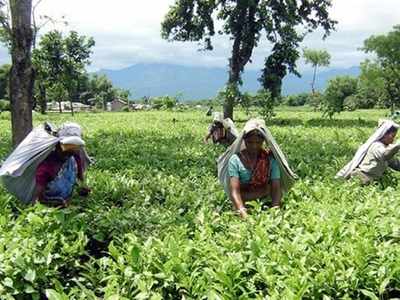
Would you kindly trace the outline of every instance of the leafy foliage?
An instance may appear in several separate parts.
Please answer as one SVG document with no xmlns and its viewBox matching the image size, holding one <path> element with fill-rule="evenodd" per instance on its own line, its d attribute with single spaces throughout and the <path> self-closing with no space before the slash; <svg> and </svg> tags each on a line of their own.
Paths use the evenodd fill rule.
<svg viewBox="0 0 400 300">
<path fill-rule="evenodd" d="M 259 90 L 255 97 L 255 103 L 256 107 L 258 107 L 259 114 L 266 120 L 270 120 L 275 115 L 274 111 L 274 107 L 276 104 L 277 99 L 273 97 L 271 93 L 267 90 Z"/>
<path fill-rule="evenodd" d="M 306 104 L 310 104 L 310 98 L 313 96 L 307 93 L 299 93 L 301 94 L 291 95 L 290 95 L 284 98 L 283 103 L 284 104 L 290 106 L 302 106 Z"/>
<path fill-rule="evenodd" d="M 357 79 L 349 76 L 339 76 L 330 80 L 324 94 L 323 103 L 323 110 L 324 114 L 330 118 L 336 113 L 340 113 L 344 108 L 344 103 L 346 98 L 350 96 L 355 95 L 357 91 Z"/>
<path fill-rule="evenodd" d="M 306 64 L 310 64 L 314 67 L 321 66 L 327 66 L 329 65 L 331 56 L 330 55 L 326 50 L 321 50 L 309 49 L 305 48 L 304 50 L 303 48 L 303 54 Z"/>
<path fill-rule="evenodd" d="M 3 64 L 5 65 L 0 66 L 0 99 L 9 99 L 9 86 L 10 74 L 11 66 L 7 64 Z"/>
<path fill-rule="evenodd" d="M 89 153 L 95 157 L 96 163 L 89 168 L 87 180 L 93 191 L 89 198 L 83 199 L 75 195 L 71 206 L 62 210 L 41 206 L 23 207 L 0 186 L 0 299 L 217 299 L 339 299 L 365 299 L 365 295 L 384 298 L 400 288 L 400 237 L 399 203 L 397 194 L 399 174 L 388 174 L 380 184 L 362 188 L 351 182 L 337 182 L 332 176 L 349 160 L 356 149 L 370 134 L 385 111 L 344 112 L 335 120 L 321 120 L 320 114 L 302 110 L 287 112 L 278 110 L 269 127 L 300 178 L 285 199 L 283 210 L 263 210 L 261 204 L 253 202 L 250 217 L 244 221 L 231 212 L 231 206 L 215 176 L 215 158 L 223 152 L 223 147 L 204 145 L 201 141 L 209 122 L 202 112 L 149 111 L 132 114 L 125 113 L 77 114 L 73 117 L 35 115 L 36 125 L 46 120 L 56 123 L 72 120 L 82 124 Z M 4 158 L 11 149 L 9 115 L 3 113 L 0 117 L 0 157 Z M 239 119 L 245 121 L 244 113 L 238 112 Z M 237 122 L 240 129 L 244 122 Z"/>
<path fill-rule="evenodd" d="M 169 109 L 175 108 L 178 103 L 178 101 L 177 97 L 167 96 L 163 96 L 165 97 L 158 97 L 152 100 L 153 108 L 158 109 L 164 108 Z"/>
<path fill-rule="evenodd" d="M 8 48 L 11 49 L 11 26 L 10 24 L 9 5 L 6 0 L 0 0 L 0 42 Z"/>
<path fill-rule="evenodd" d="M 0 111 L 9 111 L 10 109 L 10 102 L 4 99 L 0 99 Z"/>
<path fill-rule="evenodd" d="M 83 36 L 79 36 L 77 32 L 72 31 L 64 38 L 61 32 L 57 31 L 52 31 L 47 33 L 41 38 L 38 48 L 34 49 L 33 54 L 33 62 L 36 70 L 37 78 L 36 83 L 40 85 L 39 90 L 43 91 L 41 94 L 42 98 L 40 102 L 46 104 L 46 89 L 57 89 L 64 88 L 67 97 L 70 102 L 79 100 L 79 80 L 85 72 L 85 66 L 90 63 L 89 58 L 92 50 L 91 49 L 94 45 L 94 39 Z M 63 98 L 55 98 L 58 102 L 62 102 Z"/>
<path fill-rule="evenodd" d="M 393 30 L 385 35 L 372 36 L 364 41 L 364 46 L 363 50 L 368 53 L 371 52 L 375 53 L 377 57 L 377 62 L 382 69 L 382 74 L 384 81 L 385 89 L 393 112 L 395 106 L 400 106 L 400 25 L 394 26 Z"/>
<path fill-rule="evenodd" d="M 111 81 L 104 75 L 100 75 L 94 74 L 88 80 L 88 85 L 85 92 L 85 96 L 87 102 L 90 100 L 95 102 L 97 106 L 102 107 L 105 111 L 107 103 L 112 101 L 117 95 L 117 90 L 113 86 Z"/>
<path fill-rule="evenodd" d="M 321 50 L 309 49 L 305 48 L 304 50 L 303 48 L 303 55 L 306 64 L 311 64 L 314 68 L 313 81 L 312 79 L 311 88 L 313 93 L 315 92 L 314 88 L 316 79 L 317 67 L 322 66 L 329 66 L 331 57 L 329 53 L 325 50 Z"/>
<path fill-rule="evenodd" d="M 280 94 L 281 81 L 286 74 L 287 70 L 296 74 L 296 61 L 299 56 L 297 48 L 307 32 L 311 32 L 320 26 L 325 30 L 325 37 L 333 29 L 336 22 L 329 18 L 328 9 L 331 5 L 330 0 L 310 1 L 303 0 L 299 1 L 255 0 L 251 1 L 243 0 L 218 0 L 214 1 L 192 0 L 176 0 L 163 20 L 161 33 L 162 37 L 171 41 L 198 41 L 202 43 L 205 50 L 212 50 L 212 37 L 216 34 L 215 23 L 221 23 L 222 29 L 217 34 L 230 36 L 232 42 L 232 54 L 229 60 L 229 77 L 226 85 L 233 85 L 237 90 L 241 82 L 241 75 L 245 66 L 251 59 L 253 51 L 263 37 L 273 45 L 272 54 L 267 58 L 261 79 L 263 89 L 269 90 L 273 98 L 277 98 Z M 226 98 L 224 105 L 224 116 L 233 118 L 233 103 L 231 98 Z M 306 32 L 300 32 L 300 28 L 304 28 Z"/>
<path fill-rule="evenodd" d="M 358 108 L 371 108 L 375 106 L 386 107 L 390 106 L 390 98 L 387 92 L 385 85 L 386 85 L 383 70 L 378 63 L 367 60 L 361 64 L 361 73 L 359 77 L 357 96 L 360 100 L 361 103 L 358 106 Z"/>
<path fill-rule="evenodd" d="M 264 69 L 262 70 L 262 74 L 259 80 L 261 83 L 264 89 L 269 91 L 274 99 L 281 97 L 282 79 L 286 76 L 288 67 L 289 66 L 291 72 L 292 72 L 299 76 L 299 75 L 295 69 L 296 62 L 299 57 L 298 51 L 294 47 L 294 45 L 289 45 L 276 44 L 273 48 L 272 53 L 265 61 Z"/>
</svg>

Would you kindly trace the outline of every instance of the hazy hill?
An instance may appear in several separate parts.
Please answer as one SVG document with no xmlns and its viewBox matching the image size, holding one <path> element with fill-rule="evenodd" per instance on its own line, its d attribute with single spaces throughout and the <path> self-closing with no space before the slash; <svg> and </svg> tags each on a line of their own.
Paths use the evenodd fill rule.
<svg viewBox="0 0 400 300">
<path fill-rule="evenodd" d="M 214 97 L 225 83 L 227 78 L 227 69 L 173 65 L 165 64 L 138 64 L 119 70 L 110 70 L 104 69 L 97 72 L 99 74 L 105 74 L 118 87 L 130 90 L 134 98 L 145 96 L 175 95 L 179 92 L 183 93 L 184 99 L 191 100 Z M 310 90 L 310 83 L 312 79 L 312 72 L 304 72 L 301 78 L 291 75 L 284 77 L 283 94 L 290 94 L 304 92 Z M 352 67 L 348 69 L 322 69 L 317 78 L 316 88 L 320 90 L 324 89 L 329 79 L 339 75 L 346 75 L 357 76 L 359 73 L 359 67 Z M 244 84 L 242 90 L 254 92 L 258 90 L 260 86 L 257 80 L 259 76 L 259 71 L 246 71 L 243 77 Z"/>
</svg>

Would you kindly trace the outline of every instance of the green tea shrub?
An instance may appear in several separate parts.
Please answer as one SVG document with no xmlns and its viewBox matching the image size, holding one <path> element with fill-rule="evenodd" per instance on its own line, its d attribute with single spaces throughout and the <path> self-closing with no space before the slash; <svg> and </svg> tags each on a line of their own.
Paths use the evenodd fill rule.
<svg viewBox="0 0 400 300">
<path fill-rule="evenodd" d="M 369 299 L 391 299 L 400 289 L 400 228 L 398 186 L 399 174 L 390 171 L 377 185 L 361 187 L 352 181 L 344 182 L 333 179 L 336 172 L 352 157 L 358 146 L 368 138 L 386 111 L 380 110 L 345 112 L 333 120 L 321 119 L 320 113 L 301 109 L 279 110 L 276 119 L 286 122 L 270 122 L 269 129 L 283 150 L 299 179 L 284 198 L 282 210 L 268 209 L 260 201 L 248 203 L 250 214 L 246 220 L 241 219 L 231 210 L 231 205 L 215 175 L 215 160 L 224 150 L 223 146 L 206 145 L 201 142 L 209 123 L 203 111 L 139 111 L 135 113 L 77 113 L 73 118 L 69 115 L 35 115 L 35 125 L 47 120 L 57 124 L 71 119 L 82 124 L 88 152 L 96 161 L 88 170 L 86 179 L 93 192 L 86 199 L 74 194 L 71 205 L 65 209 L 23 206 L 0 186 L 0 299 Z M 0 117 L 0 161 L 10 152 L 10 118 Z M 236 111 L 238 129 L 242 128 L 246 119 L 245 111 Z"/>
</svg>

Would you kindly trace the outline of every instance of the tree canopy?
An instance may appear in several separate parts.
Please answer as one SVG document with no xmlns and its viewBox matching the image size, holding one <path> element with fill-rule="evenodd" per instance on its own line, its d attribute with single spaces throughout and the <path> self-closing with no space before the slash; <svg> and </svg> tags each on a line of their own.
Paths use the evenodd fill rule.
<svg viewBox="0 0 400 300">
<path fill-rule="evenodd" d="M 303 54 L 306 64 L 310 64 L 314 67 L 323 66 L 328 66 L 330 63 L 330 59 L 331 57 L 329 53 L 325 50 L 321 50 L 311 49 L 306 48 L 303 50 Z"/>
<path fill-rule="evenodd" d="M 11 66 L 9 64 L 5 64 L 0 66 L 0 99 L 9 99 L 9 82 Z"/>
<path fill-rule="evenodd" d="M 317 67 L 322 66 L 329 66 L 331 57 L 329 53 L 325 50 L 309 49 L 305 48 L 303 51 L 303 55 L 306 64 L 311 64 L 314 69 L 313 78 L 311 85 L 311 88 L 314 95 L 315 92 L 315 83 L 316 77 Z"/>
<path fill-rule="evenodd" d="M 323 110 L 324 114 L 331 118 L 335 113 L 339 113 L 343 110 L 346 99 L 347 98 L 355 95 L 357 91 L 357 87 L 358 79 L 348 76 L 338 76 L 328 81 L 328 86 L 326 89 L 323 99 Z"/>
<path fill-rule="evenodd" d="M 43 95 L 43 89 L 54 89 L 60 92 L 59 103 L 65 93 L 65 98 L 69 98 L 70 101 L 79 100 L 79 92 L 80 77 L 85 71 L 85 66 L 90 63 L 90 56 L 92 52 L 92 48 L 95 43 L 93 38 L 78 35 L 76 31 L 71 31 L 68 36 L 64 37 L 60 31 L 51 31 L 44 35 L 39 42 L 39 47 L 33 51 L 33 59 L 38 78 L 41 78 L 38 82 L 41 86 L 38 88 L 42 90 L 41 94 Z M 47 101 L 45 99 L 41 99 L 42 103 Z M 61 92 L 63 87 L 66 93 Z"/>
<path fill-rule="evenodd" d="M 364 41 L 364 45 L 363 50 L 368 53 L 376 53 L 376 62 L 382 69 L 382 73 L 384 80 L 385 89 L 389 97 L 388 97 L 393 112 L 395 106 L 400 106 L 400 25 L 393 26 L 393 30 L 387 34 L 381 35 L 374 35 Z"/>
<path fill-rule="evenodd" d="M 296 74 L 296 61 L 299 56 L 298 47 L 306 33 L 310 32 L 321 26 L 325 32 L 324 37 L 333 30 L 336 22 L 329 18 L 328 10 L 331 5 L 331 0 L 320 0 L 316 1 L 304 0 L 178 0 L 170 8 L 162 24 L 161 36 L 165 39 L 172 41 L 198 41 L 204 50 L 213 50 L 212 38 L 216 33 L 229 36 L 232 41 L 232 51 L 229 60 L 229 69 L 228 86 L 235 91 L 241 83 L 241 75 L 245 66 L 251 59 L 253 51 L 263 38 L 273 45 L 271 54 L 266 59 L 263 74 L 260 80 L 264 88 L 272 91 L 272 95 L 277 94 L 280 89 L 281 81 L 288 71 Z M 225 117 L 232 117 L 235 99 L 240 97 L 234 97 L 225 99 L 224 110 Z M 222 23 L 220 30 L 216 28 L 216 23 Z"/>
</svg>

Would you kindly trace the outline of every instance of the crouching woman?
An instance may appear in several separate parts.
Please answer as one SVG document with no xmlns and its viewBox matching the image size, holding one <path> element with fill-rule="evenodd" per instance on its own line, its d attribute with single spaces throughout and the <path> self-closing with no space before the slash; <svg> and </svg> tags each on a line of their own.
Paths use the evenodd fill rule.
<svg viewBox="0 0 400 300">
<path fill-rule="evenodd" d="M 218 112 L 214 112 L 213 123 L 209 126 L 207 135 L 205 137 L 203 142 L 207 144 L 209 139 L 212 138 L 213 143 L 228 146 L 232 144 L 236 138 L 238 134 L 235 126 L 232 120 L 229 118 L 224 119 L 222 113 Z"/>
<path fill-rule="evenodd" d="M 390 120 L 380 120 L 378 126 L 378 127 L 368 140 L 359 148 L 351 161 L 336 174 L 336 178 L 342 178 L 346 179 L 353 178 L 358 178 L 362 185 L 368 185 L 380 179 L 388 168 L 398 171 L 400 171 L 400 160 L 394 156 L 400 151 L 400 143 L 394 143 L 395 138 L 399 127 L 399 125 Z"/>
<path fill-rule="evenodd" d="M 34 200 L 50 205 L 58 205 L 67 206 L 72 194 L 74 187 L 78 182 L 78 180 L 83 183 L 84 181 L 84 171 L 82 159 L 80 153 L 84 143 L 80 137 L 74 136 L 62 138 L 60 142 L 56 144 L 55 149 L 44 161 L 39 164 L 36 173 L 36 188 L 34 198 Z M 81 186 L 79 190 L 80 194 L 85 196 L 89 193 L 90 189 L 85 186 Z"/>
<path fill-rule="evenodd" d="M 284 155 L 270 133 L 267 129 L 263 120 L 254 119 L 247 122 L 242 132 L 234 143 L 219 159 L 218 166 L 219 178 L 223 185 L 232 202 L 233 206 L 242 217 L 246 217 L 247 213 L 245 203 L 247 201 L 265 197 L 270 197 L 272 200 L 272 206 L 277 207 L 281 205 L 282 194 L 287 191 L 295 180 L 296 176 L 290 168 Z M 267 149 L 263 147 L 265 141 L 267 145 Z"/>
</svg>

